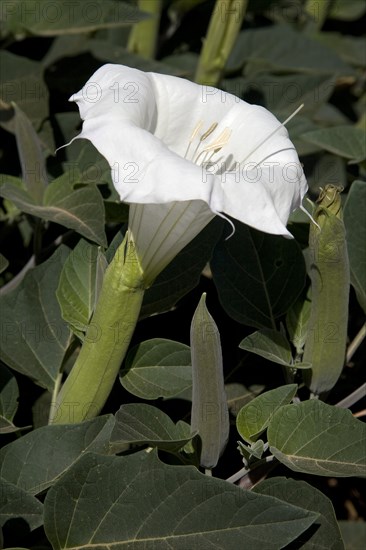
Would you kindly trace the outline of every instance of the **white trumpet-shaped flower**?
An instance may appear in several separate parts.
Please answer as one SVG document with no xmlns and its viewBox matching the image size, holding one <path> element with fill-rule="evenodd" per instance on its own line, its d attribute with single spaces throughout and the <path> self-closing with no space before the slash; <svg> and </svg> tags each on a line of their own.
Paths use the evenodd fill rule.
<svg viewBox="0 0 366 550">
<path fill-rule="evenodd" d="M 147 281 L 151 282 L 160 272 L 210 221 L 216 215 L 227 215 L 261 231 L 291 237 L 286 225 L 290 213 L 300 205 L 307 189 L 306 181 L 295 149 L 284 126 L 272 114 L 262 107 L 251 105 L 230 94 L 176 77 L 144 72 L 124 66 L 108 64 L 98 69 L 81 90 L 69 99 L 78 104 L 83 124 L 82 133 L 76 137 L 89 139 L 111 165 L 113 181 L 122 201 L 130 204 L 129 237 L 134 244 Z"/>
</svg>

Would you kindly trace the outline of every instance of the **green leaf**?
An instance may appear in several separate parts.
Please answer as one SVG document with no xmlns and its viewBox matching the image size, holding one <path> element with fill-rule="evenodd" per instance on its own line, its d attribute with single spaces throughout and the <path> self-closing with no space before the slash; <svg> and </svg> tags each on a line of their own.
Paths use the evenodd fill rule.
<svg viewBox="0 0 366 550">
<path fill-rule="evenodd" d="M 302 550 L 344 550 L 344 546 L 331 501 L 320 491 L 305 482 L 281 477 L 277 477 L 264 480 L 254 487 L 253 491 L 258 494 L 267 495 L 274 497 L 291 504 L 298 505 L 300 502 L 302 507 L 310 511 L 320 514 L 310 531 L 304 536 L 300 536 L 296 542 L 296 547 Z"/>
<path fill-rule="evenodd" d="M 288 25 L 272 25 L 274 26 L 257 29 L 247 29 L 240 34 L 236 42 L 226 67 L 228 71 L 237 70 L 245 64 L 245 74 L 251 76 L 260 72 L 287 73 L 318 73 L 330 75 L 338 74 L 347 75 L 353 74 L 353 69 L 345 63 L 330 49 L 303 33 L 299 33 Z"/>
<path fill-rule="evenodd" d="M 293 470 L 317 475 L 345 477 L 354 476 L 366 477 L 366 425 L 352 416 L 350 411 L 328 405 L 318 400 L 313 399 L 296 405 L 287 405 L 281 408 L 274 414 L 267 431 L 268 440 L 271 452 L 284 464 Z"/>
<path fill-rule="evenodd" d="M 292 356 L 290 344 L 282 333 L 278 331 L 270 329 L 262 329 L 250 335 L 240 342 L 239 347 L 245 350 L 261 356 L 273 362 L 286 366 L 292 366 Z"/>
<path fill-rule="evenodd" d="M 356 36 L 346 35 L 335 32 L 327 32 L 314 35 L 318 41 L 325 44 L 335 51 L 345 62 L 360 68 L 362 69 L 366 64 L 366 42 L 364 36 Z M 360 3 L 364 4 L 363 0 Z"/>
<path fill-rule="evenodd" d="M 217 242 L 221 234 L 223 226 L 223 220 L 217 217 L 211 222 L 182 250 L 159 276 L 150 288 L 145 293 L 141 314 L 144 317 L 171 310 L 177 301 L 198 285 L 202 271 L 211 257 L 213 249 Z"/>
<path fill-rule="evenodd" d="M 301 251 L 295 240 L 285 239 L 283 237 L 265 234 L 239 223 L 235 222 L 236 232 L 230 239 L 220 241 L 216 247 L 210 264 L 221 303 L 228 314 L 235 320 L 241 323 L 258 328 L 274 328 L 276 318 L 286 313 L 303 288 L 305 280 L 305 266 Z"/>
<path fill-rule="evenodd" d="M 295 395 L 297 390 L 297 384 L 289 384 L 266 392 L 257 397 L 248 404 L 243 407 L 239 412 L 236 419 L 236 427 L 241 437 L 250 444 L 255 442 L 268 426 L 275 412 L 285 404 L 290 403 L 292 399 Z"/>
<path fill-rule="evenodd" d="M 104 210 L 103 200 L 101 195 L 97 188 L 93 185 L 82 187 L 78 189 L 73 189 L 71 185 L 66 182 L 64 176 L 53 181 L 46 189 L 44 196 L 44 200 L 42 205 L 35 202 L 27 192 L 11 183 L 4 183 L 0 188 L 0 196 L 9 199 L 22 211 L 27 213 L 62 225 L 68 228 L 76 231 L 86 238 L 105 247 L 107 246 L 107 242 L 104 227 L 104 219 L 105 215 Z"/>
<path fill-rule="evenodd" d="M 63 58 L 79 55 L 83 53 L 89 53 L 98 60 L 104 62 L 120 64 L 141 70 L 147 72 L 151 72 L 174 75 L 178 76 L 182 75 L 183 71 L 171 65 L 168 65 L 166 60 L 163 62 L 141 56 L 128 51 L 125 47 L 113 41 L 92 38 L 86 34 L 71 35 L 61 35 L 56 37 L 52 45 L 43 59 L 42 64 L 47 67 L 53 64 L 57 61 Z"/>
<path fill-rule="evenodd" d="M 340 156 L 351 160 L 351 163 L 360 163 L 366 159 L 365 140 L 365 129 L 348 125 L 342 125 L 329 128 L 320 129 L 304 133 L 301 137 L 301 139 L 313 144 L 320 148 Z"/>
<path fill-rule="evenodd" d="M 93 39 L 88 41 L 87 46 L 88 49 L 96 59 L 107 62 L 122 64 L 146 72 L 155 72 L 161 74 L 166 74 L 178 76 L 182 74 L 182 71 L 169 64 L 164 60 L 163 62 L 137 55 L 132 52 L 127 51 L 125 47 L 114 44 L 104 40 Z"/>
<path fill-rule="evenodd" d="M 0 364 L 0 434 L 6 433 L 10 433 L 19 429 L 12 422 L 18 407 L 19 391 L 17 381 L 10 371 L 4 365 Z"/>
<path fill-rule="evenodd" d="M 251 401 L 264 389 L 264 385 L 254 385 L 247 388 L 242 384 L 234 383 L 230 383 L 225 385 L 225 389 L 227 397 L 227 401 L 229 409 L 232 415 L 236 416 L 242 407 Z"/>
<path fill-rule="evenodd" d="M 362 550 L 366 539 L 366 522 L 362 521 L 339 521 L 339 525 L 344 543 L 345 543 L 346 550 Z"/>
<path fill-rule="evenodd" d="M 5 31 L 20 36 L 27 34 L 42 36 L 55 36 L 65 34 L 74 34 L 91 32 L 106 28 L 120 27 L 133 24 L 146 18 L 146 15 L 141 12 L 134 6 L 128 3 L 115 0 L 95 0 L 90 4 L 86 4 L 77 2 L 69 4 L 62 0 L 53 0 L 51 6 L 47 0 L 13 0 L 11 5 L 4 12 L 5 18 L 3 22 Z"/>
<path fill-rule="evenodd" d="M 42 68 L 39 62 L 31 60 L 24 56 L 20 56 L 3 49 L 0 53 L 1 79 L 1 97 L 2 101 L 9 105 L 13 102 L 17 104 L 18 106 L 32 122 L 35 128 L 38 129 L 42 121 L 47 118 L 49 114 L 48 107 L 49 98 L 48 89 L 43 80 Z M 13 131 L 13 121 L 9 121 L 1 124 L 10 131 Z M 6 11 L 5 6 L 1 13 L 5 15 Z M 18 12 L 18 16 L 22 15 Z"/>
<path fill-rule="evenodd" d="M 88 326 L 98 298 L 106 267 L 106 261 L 105 257 L 98 247 L 87 242 L 82 238 L 68 257 L 62 270 L 56 294 L 60 306 L 63 319 L 78 336 L 82 337 Z"/>
<path fill-rule="evenodd" d="M 35 268 L 28 271 L 19 286 L 11 292 L 0 297 L 0 307 L 4 321 L 1 326 L 2 336 L 1 359 L 9 366 L 15 370 L 31 378 L 38 384 L 52 392 L 66 352 L 70 343 L 70 332 L 61 317 L 58 303 L 55 294 L 61 270 L 69 252 L 65 246 L 60 246 L 50 259 Z"/>
<path fill-rule="evenodd" d="M 115 421 L 113 415 L 105 415 L 80 424 L 66 425 L 48 425 L 35 430 L 7 445 L 0 450 L 0 478 L 12 483 L 21 488 L 26 488 L 27 493 L 35 495 L 40 493 L 49 487 L 87 451 L 91 451 L 105 454 L 109 454 L 109 440 Z M 69 406 L 70 415 L 73 410 L 72 402 Z"/>
<path fill-rule="evenodd" d="M 310 192 L 313 196 L 319 196 L 321 192 L 321 189 L 325 182 L 334 184 L 336 186 L 342 186 L 346 188 L 348 184 L 347 179 L 346 165 L 345 160 L 337 155 L 325 152 L 319 153 L 318 149 L 315 145 L 313 149 L 316 149 L 317 157 L 311 173 L 307 174 L 307 178 Z M 301 141 L 301 135 L 305 132 L 301 132 L 299 142 L 305 145 L 305 141 Z"/>
<path fill-rule="evenodd" d="M 252 93 L 260 94 L 263 104 L 267 109 L 276 114 L 279 119 L 283 120 L 295 111 L 299 105 L 304 104 L 301 115 L 312 113 L 319 109 L 320 105 L 324 103 L 328 100 L 332 93 L 336 83 L 334 76 L 330 77 L 325 74 L 297 74 L 285 75 L 266 73 L 260 73 L 249 78 L 239 77 L 229 78 L 223 81 L 223 86 L 225 90 L 239 97 Z M 289 130 L 291 138 L 291 131 Z"/>
<path fill-rule="evenodd" d="M 173 452 L 177 451 L 192 439 L 191 431 L 189 425 L 180 421 L 176 424 L 163 412 L 159 409 L 150 405 L 138 403 L 122 405 L 116 414 L 116 423 L 111 436 L 111 443 L 126 444 L 148 445 Z"/>
<path fill-rule="evenodd" d="M 265 449 L 263 440 L 259 439 L 254 443 L 248 446 L 241 441 L 238 441 L 238 446 L 237 448 L 242 456 L 245 463 L 250 463 L 253 458 L 258 460 L 262 458 L 263 453 Z"/>
<path fill-rule="evenodd" d="M 307 298 L 297 300 L 289 310 L 286 316 L 286 326 L 292 343 L 296 349 L 296 353 L 300 355 L 303 353 L 303 349 L 305 344 L 308 332 L 308 323 L 310 318 L 311 306 L 311 301 Z"/>
<path fill-rule="evenodd" d="M 46 167 L 45 155 L 39 138 L 30 121 L 23 111 L 13 102 L 14 116 L 14 132 L 16 139 L 19 157 L 22 169 L 22 175 L 25 187 L 27 191 L 37 204 L 42 201 L 45 189 L 48 184 L 48 179 Z"/>
<path fill-rule="evenodd" d="M 185 550 L 196 547 L 198 539 L 200 548 L 214 547 L 235 550 L 241 548 L 244 540 L 248 548 L 257 548 L 265 546 L 266 550 L 277 550 L 287 545 L 309 527 L 316 520 L 317 515 L 270 497 L 247 492 L 224 481 L 200 474 L 193 466 L 176 467 L 163 464 L 156 458 L 155 453 L 143 452 L 127 456 L 109 458 L 88 453 L 51 488 L 45 500 L 45 532 L 54 550 L 82 548 L 86 550 L 111 546 L 116 550 L 145 548 Z M 94 506 L 97 498 L 98 506 Z"/>
<path fill-rule="evenodd" d="M 18 535 L 19 537 L 19 528 L 22 532 L 24 528 L 23 522 L 25 522 L 29 528 L 29 530 L 33 530 L 43 524 L 43 504 L 33 496 L 29 494 L 22 488 L 0 478 L 0 492 L 1 496 L 0 511 L 0 525 L 2 528 L 7 521 L 19 522 L 17 527 Z M 22 519 L 22 523 L 18 521 Z"/>
<path fill-rule="evenodd" d="M 365 252 L 366 232 L 366 222 L 364 214 L 366 210 L 366 183 L 359 180 L 353 183 L 349 191 L 344 208 L 344 221 L 346 228 L 346 235 L 351 275 L 351 283 L 355 289 L 358 300 L 366 314 L 366 256 Z"/>
<path fill-rule="evenodd" d="M 130 351 L 127 356 L 124 369 L 120 372 L 120 381 L 124 388 L 132 394 L 145 399 L 156 399 L 160 397 L 169 398 L 179 394 L 185 390 L 191 388 L 192 382 L 192 373 L 190 347 L 184 344 L 165 339 L 152 339 L 141 343 Z"/>
<path fill-rule="evenodd" d="M 9 265 L 9 261 L 0 253 L 0 273 L 1 273 L 6 270 Z"/>
<path fill-rule="evenodd" d="M 56 180 L 73 187 L 82 184 L 89 186 L 102 184 L 107 183 L 113 196 L 110 200 L 120 199 L 113 185 L 112 180 L 111 169 L 107 161 L 98 151 L 90 141 L 83 139 L 78 139 L 64 149 L 68 160 L 63 165 L 65 172 Z M 64 113 L 58 115 L 58 121 L 68 138 L 71 132 L 70 139 L 79 133 L 75 131 L 81 121 L 76 113 Z M 65 115 L 74 115 L 69 117 Z"/>
</svg>

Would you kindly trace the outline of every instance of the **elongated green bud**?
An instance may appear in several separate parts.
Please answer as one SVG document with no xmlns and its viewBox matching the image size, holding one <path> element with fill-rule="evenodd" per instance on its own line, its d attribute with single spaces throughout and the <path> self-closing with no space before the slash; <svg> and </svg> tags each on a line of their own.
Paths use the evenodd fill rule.
<svg viewBox="0 0 366 550">
<path fill-rule="evenodd" d="M 206 295 L 204 292 L 193 317 L 191 327 L 192 383 L 192 405 L 191 426 L 192 432 L 198 431 L 202 441 L 202 447 L 200 463 L 203 467 L 210 469 L 216 466 L 218 460 L 226 445 L 229 434 L 229 416 L 224 384 L 222 354 L 219 331 L 205 304 Z"/>
<path fill-rule="evenodd" d="M 144 293 L 143 273 L 134 249 L 134 245 L 125 238 L 106 271 L 95 311 L 88 327 L 80 353 L 54 404 L 50 423 L 57 424 L 77 423 L 97 416 L 106 402 L 120 368 L 138 319 Z"/>
<path fill-rule="evenodd" d="M 304 371 L 304 380 L 312 392 L 318 395 L 331 389 L 337 381 L 340 375 L 344 364 L 347 333 L 348 308 L 350 277 L 348 257 L 340 196 L 341 189 L 331 185 L 327 185 L 320 195 L 314 215 L 314 219 L 317 225 L 311 223 L 309 239 L 309 247 L 311 255 L 310 274 L 312 286 L 311 290 L 312 300 L 307 340 L 306 339 L 303 361 L 312 363 L 312 368 Z"/>
</svg>

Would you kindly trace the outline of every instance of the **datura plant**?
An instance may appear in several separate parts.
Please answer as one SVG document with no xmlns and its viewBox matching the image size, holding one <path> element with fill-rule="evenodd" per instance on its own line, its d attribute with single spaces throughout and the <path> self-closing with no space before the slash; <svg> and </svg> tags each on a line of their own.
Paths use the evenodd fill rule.
<svg viewBox="0 0 366 550">
<path fill-rule="evenodd" d="M 124 66 L 108 64 L 98 70 L 71 100 L 77 103 L 83 123 L 82 131 L 75 139 L 89 139 L 111 166 L 112 179 L 121 200 L 130 205 L 128 225 L 125 240 L 106 272 L 102 290 L 93 318 L 93 333 L 96 322 L 101 328 L 101 336 L 96 343 L 87 333 L 79 356 L 57 399 L 53 421 L 57 423 L 77 422 L 96 415 L 102 408 L 111 390 L 137 321 L 144 291 L 173 259 L 216 215 L 224 217 L 235 232 L 235 222 L 232 218 L 263 232 L 291 237 L 286 225 L 290 214 L 300 206 L 307 189 L 306 180 L 296 151 L 283 124 L 263 107 L 252 105 L 214 88 L 195 84 L 177 77 L 144 72 Z M 70 418 L 64 403 L 77 403 Z"/>
<path fill-rule="evenodd" d="M 95 0 L 88 2 L 9 0 L 1 3 L 0 110 L 0 548 L 74 550 L 321 549 L 358 548 L 365 535 L 366 505 L 361 496 L 366 470 L 365 389 L 361 345 L 365 345 L 366 279 L 366 178 L 363 38 L 359 35 L 366 8 L 360 0 L 270 0 Z"/>
</svg>

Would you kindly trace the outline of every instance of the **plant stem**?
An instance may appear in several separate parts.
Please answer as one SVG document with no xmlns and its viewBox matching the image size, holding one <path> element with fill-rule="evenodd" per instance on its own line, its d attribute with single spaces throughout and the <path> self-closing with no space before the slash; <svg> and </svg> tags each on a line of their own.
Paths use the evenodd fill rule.
<svg viewBox="0 0 366 550">
<path fill-rule="evenodd" d="M 234 483 L 238 481 L 250 473 L 254 470 L 262 466 L 270 463 L 275 459 L 275 455 L 271 455 L 269 456 L 254 463 L 255 464 L 251 467 L 244 467 L 234 474 L 225 480 L 228 482 L 233 483 Z"/>
<path fill-rule="evenodd" d="M 217 0 L 215 6 L 201 53 L 195 77 L 195 81 L 200 84 L 212 86 L 216 86 L 221 78 L 222 73 L 241 27 L 246 11 L 248 0 Z"/>
<path fill-rule="evenodd" d="M 335 406 L 343 408 L 348 408 L 355 404 L 356 402 L 365 397 L 366 393 L 366 383 L 362 384 L 362 385 L 349 395 L 337 403 Z"/>
<path fill-rule="evenodd" d="M 365 323 L 355 337 L 348 347 L 346 357 L 346 362 L 348 363 L 366 336 L 366 323 Z"/>
<path fill-rule="evenodd" d="M 128 233 L 117 251 L 105 274 L 101 291 L 95 311 L 88 327 L 80 353 L 67 379 L 57 397 L 51 420 L 55 424 L 65 424 L 76 423 L 97 416 L 103 407 L 109 395 L 127 350 L 138 319 L 145 289 L 142 270 L 136 255 L 133 244 L 128 242 Z"/>
<path fill-rule="evenodd" d="M 144 12 L 149 13 L 153 16 L 148 19 L 135 24 L 130 33 L 127 48 L 129 52 L 140 55 L 144 57 L 153 59 L 155 55 L 162 5 L 162 0 L 139 0 L 138 5 L 139 9 Z"/>
</svg>

